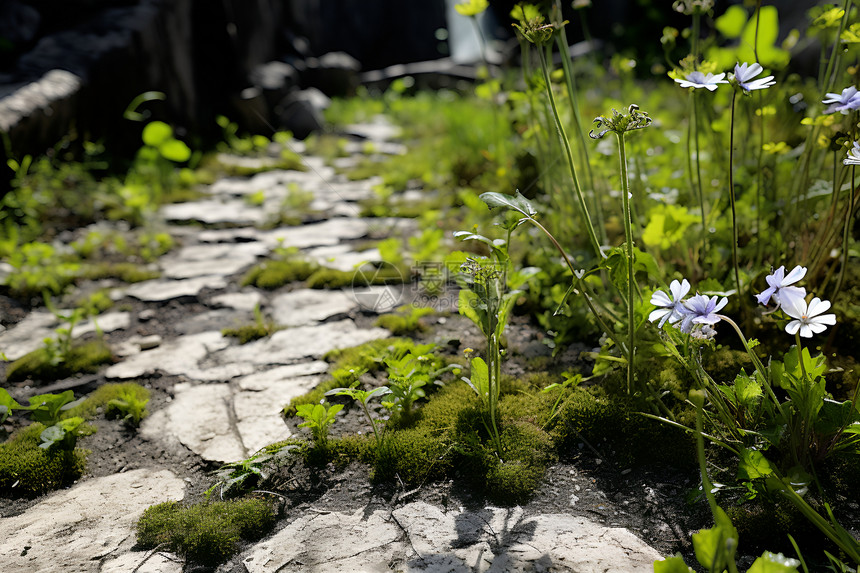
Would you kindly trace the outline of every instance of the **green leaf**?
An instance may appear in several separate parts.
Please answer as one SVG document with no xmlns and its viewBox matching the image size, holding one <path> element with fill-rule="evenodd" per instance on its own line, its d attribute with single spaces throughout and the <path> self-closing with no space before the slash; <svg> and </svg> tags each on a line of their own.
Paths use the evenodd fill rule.
<svg viewBox="0 0 860 573">
<path fill-rule="evenodd" d="M 860 23 L 856 23 L 851 25 L 848 29 L 843 31 L 840 37 L 841 41 L 846 44 L 853 44 L 860 43 Z"/>
<path fill-rule="evenodd" d="M 734 556 L 737 546 L 738 534 L 727 515 L 720 507 L 716 507 L 714 512 L 715 524 L 713 528 L 700 530 L 692 535 L 696 557 L 700 564 L 712 571 L 724 571 L 729 561 L 734 561 Z"/>
<path fill-rule="evenodd" d="M 765 477 L 773 473 L 773 469 L 769 462 L 760 451 L 743 448 L 740 453 L 740 457 L 738 469 L 738 478 L 744 480 L 752 480 Z"/>
<path fill-rule="evenodd" d="M 169 139 L 158 146 L 159 153 L 165 158 L 171 161 L 179 163 L 184 162 L 189 160 L 191 156 L 191 150 L 184 142 L 174 139 Z"/>
<path fill-rule="evenodd" d="M 486 406 L 488 402 L 490 389 L 489 386 L 489 374 L 488 367 L 485 361 L 481 357 L 476 357 L 471 360 L 471 364 L 470 379 L 463 378 L 478 395 Z"/>
<path fill-rule="evenodd" d="M 501 207 L 517 211 L 529 218 L 534 218 L 532 217 L 538 213 L 533 206 L 518 190 L 515 196 L 494 192 L 487 192 L 480 195 L 480 197 L 490 208 Z"/>
<path fill-rule="evenodd" d="M 458 309 L 460 314 L 470 319 L 481 331 L 486 338 L 490 333 L 486 332 L 487 322 L 486 310 L 481 303 L 478 296 L 473 292 L 463 288 L 459 293 Z"/>
<path fill-rule="evenodd" d="M 762 388 L 757 379 L 749 376 L 742 370 L 735 379 L 734 388 L 735 395 L 739 405 L 748 409 L 756 406 L 759 400 L 763 395 Z"/>
<path fill-rule="evenodd" d="M 840 402 L 829 399 L 824 399 L 817 419 L 814 425 L 816 432 L 825 436 L 834 434 L 843 428 L 847 428 L 853 423 L 860 421 L 860 416 L 855 411 L 851 401 Z"/>
<path fill-rule="evenodd" d="M 745 9 L 739 5 L 731 5 L 723 15 L 717 18 L 714 23 L 717 30 L 725 37 L 730 39 L 739 38 L 747 21 L 747 14 Z"/>
<path fill-rule="evenodd" d="M 159 121 L 154 121 L 147 124 L 144 128 L 142 134 L 142 139 L 145 145 L 153 147 L 158 147 L 165 142 L 173 137 L 173 129 L 166 123 Z"/>
<path fill-rule="evenodd" d="M 674 556 L 653 562 L 653 568 L 654 573 L 695 573 L 692 568 L 688 567 L 681 556 Z"/>
<path fill-rule="evenodd" d="M 4 420 L 10 411 L 14 409 L 21 408 L 20 404 L 14 400 L 5 388 L 0 388 L 0 421 Z"/>
<path fill-rule="evenodd" d="M 750 566 L 746 573 L 797 573 L 800 561 L 792 558 L 783 556 L 781 553 L 777 554 L 766 551 Z"/>
</svg>

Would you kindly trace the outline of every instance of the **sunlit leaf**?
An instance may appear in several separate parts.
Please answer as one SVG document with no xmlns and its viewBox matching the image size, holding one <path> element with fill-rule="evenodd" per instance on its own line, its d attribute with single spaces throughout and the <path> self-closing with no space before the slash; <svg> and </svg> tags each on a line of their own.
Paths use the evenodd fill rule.
<svg viewBox="0 0 860 573">
<path fill-rule="evenodd" d="M 743 448 L 740 453 L 740 457 L 738 469 L 738 478 L 745 480 L 752 480 L 765 477 L 773 473 L 773 469 L 769 462 L 760 451 Z"/>
<path fill-rule="evenodd" d="M 736 38 L 740 36 L 747 21 L 747 14 L 745 9 L 740 5 L 733 5 L 727 8 L 726 12 L 715 20 L 714 25 L 720 33 L 727 38 L 732 39 Z"/>
<path fill-rule="evenodd" d="M 171 161 L 178 162 L 184 162 L 191 158 L 191 149 L 183 142 L 175 139 L 171 139 L 158 146 L 159 151 L 163 157 Z"/>
<path fill-rule="evenodd" d="M 145 145 L 154 147 L 158 147 L 165 142 L 173 137 L 173 129 L 167 124 L 160 121 L 154 121 L 147 124 L 144 128 L 142 134 L 142 139 Z"/>
<path fill-rule="evenodd" d="M 783 556 L 781 553 L 777 554 L 765 551 L 752 565 L 747 571 L 747 573 L 795 573 L 799 570 L 796 568 L 800 565 L 800 561 L 792 558 Z"/>
<path fill-rule="evenodd" d="M 490 208 L 501 207 L 517 211 L 528 217 L 532 217 L 538 213 L 530 202 L 518 191 L 514 196 L 504 194 L 496 192 L 489 192 L 481 194 L 480 197 Z"/>
</svg>

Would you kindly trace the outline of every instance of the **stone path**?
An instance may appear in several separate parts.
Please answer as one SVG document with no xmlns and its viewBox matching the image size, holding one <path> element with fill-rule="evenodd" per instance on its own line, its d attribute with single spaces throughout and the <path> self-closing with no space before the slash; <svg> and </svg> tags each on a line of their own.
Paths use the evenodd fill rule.
<svg viewBox="0 0 860 573">
<path fill-rule="evenodd" d="M 106 378 L 122 381 L 158 372 L 181 378 L 168 405 L 151 413 L 140 429 L 142 436 L 171 448 L 177 442 L 204 460 L 219 463 L 243 460 L 267 444 L 290 437 L 279 411 L 292 397 L 306 393 L 320 381 L 328 365 L 319 359 L 326 351 L 389 336 L 385 329 L 359 327 L 353 319 L 361 310 L 361 300 L 348 291 L 297 290 L 275 295 L 236 285 L 238 275 L 278 247 L 293 247 L 322 264 L 347 271 L 380 255 L 375 250 L 355 251 L 350 241 L 366 237 L 376 228 L 396 228 L 399 222 L 360 219 L 357 201 L 372 195 L 373 180 L 348 183 L 318 158 L 304 154 L 309 171 L 269 171 L 247 178 L 225 178 L 210 185 L 206 199 L 163 207 L 161 214 L 182 246 L 159 260 L 162 278 L 126 287 L 113 294 L 117 301 L 128 296 L 155 308 L 175 299 L 196 299 L 210 310 L 174 326 L 179 335 L 166 341 L 156 336 L 133 336 L 113 349 L 122 360 L 106 369 Z M 389 510 L 310 513 L 295 520 L 246 551 L 240 560 L 248 572 L 458 571 L 648 571 L 659 554 L 628 531 L 597 524 L 582 517 L 554 514 L 525 517 L 520 508 L 467 511 L 413 502 Z M 85 480 L 66 490 L 51 494 L 19 516 L 0 519 L 0 568 L 4 573 L 45 571 L 178 572 L 183 566 L 175 556 L 133 551 L 135 522 L 146 506 L 185 497 L 184 478 L 159 467 Z M 0 347 L 11 361 L 40 346 L 58 325 L 52 314 L 36 311 L 12 328 L 0 333 Z M 313 193 L 312 210 L 324 214 L 319 222 L 264 231 L 258 228 L 278 212 L 292 184 Z M 241 345 L 219 333 L 222 327 L 251 320 L 258 305 L 284 329 L 265 339 Z M 354 127 L 353 132 L 369 139 L 377 150 L 402 154 L 402 146 L 391 141 L 397 131 L 382 122 Z M 130 328 L 129 312 L 114 312 L 97 317 L 97 327 L 106 332 Z M 97 328 L 92 321 L 75 328 L 76 337 Z M 245 198 L 263 191 L 263 205 L 254 204 Z"/>
</svg>

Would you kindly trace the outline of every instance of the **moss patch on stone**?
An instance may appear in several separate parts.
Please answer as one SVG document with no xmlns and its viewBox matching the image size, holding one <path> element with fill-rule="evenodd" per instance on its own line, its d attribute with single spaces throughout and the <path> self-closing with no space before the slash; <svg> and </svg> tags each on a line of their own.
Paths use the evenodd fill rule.
<svg viewBox="0 0 860 573">
<path fill-rule="evenodd" d="M 109 418 L 120 418 L 126 421 L 130 425 L 136 427 L 147 414 L 146 405 L 150 398 L 150 390 L 136 383 L 130 382 L 104 384 L 89 395 L 84 402 L 66 412 L 64 417 L 78 416 L 88 420 L 92 419 L 101 411 Z"/>
<path fill-rule="evenodd" d="M 141 548 L 150 549 L 160 546 L 185 557 L 192 562 L 206 566 L 216 566 L 240 551 L 242 542 L 260 539 L 274 526 L 275 518 L 270 503 L 257 499 L 242 499 L 240 500 L 220 501 L 184 506 L 176 502 L 168 502 L 152 506 L 145 511 L 137 523 L 138 544 Z"/>
<path fill-rule="evenodd" d="M 101 365 L 112 362 L 113 356 L 109 346 L 103 341 L 99 339 L 73 345 L 65 360 L 57 362 L 44 347 L 35 350 L 27 354 L 10 364 L 7 373 L 7 379 L 11 382 L 21 381 L 29 379 L 44 381 L 50 381 L 63 379 L 77 373 L 92 373 L 97 371 Z"/>
<path fill-rule="evenodd" d="M 13 433 L 9 440 L 0 445 L 0 492 L 27 495 L 39 495 L 70 484 L 79 478 L 85 472 L 87 451 L 80 448 L 69 450 L 46 449 L 39 447 L 41 443 L 40 435 L 46 427 L 39 423 L 34 423 Z"/>
</svg>

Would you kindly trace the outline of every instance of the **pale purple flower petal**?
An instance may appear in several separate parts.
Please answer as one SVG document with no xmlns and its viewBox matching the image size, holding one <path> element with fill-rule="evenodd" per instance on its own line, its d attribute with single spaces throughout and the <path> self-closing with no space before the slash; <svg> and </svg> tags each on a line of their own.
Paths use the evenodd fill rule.
<svg viewBox="0 0 860 573">
<path fill-rule="evenodd" d="M 860 165 L 860 142 L 855 141 L 852 148 L 848 152 L 847 158 L 843 160 L 843 165 Z"/>
<path fill-rule="evenodd" d="M 723 84 L 728 83 L 725 79 L 725 73 L 715 74 L 709 73 L 705 74 L 700 71 L 693 71 L 686 75 L 684 80 L 675 78 L 674 81 L 680 84 L 680 87 L 687 88 L 705 88 L 711 91 L 717 90 L 718 84 Z"/>
<path fill-rule="evenodd" d="M 839 112 L 846 116 L 851 110 L 860 110 L 860 94 L 855 86 L 850 86 L 842 90 L 841 94 L 833 93 L 826 93 L 826 99 L 822 100 L 822 103 L 833 104 L 825 110 L 825 113 L 829 113 Z"/>
<path fill-rule="evenodd" d="M 790 299 L 803 298 L 807 295 L 804 288 L 791 286 L 805 276 L 807 269 L 797 264 L 787 276 L 785 274 L 785 267 L 781 266 L 765 278 L 769 287 L 755 297 L 760 304 L 767 305 L 772 296 L 780 306 L 786 302 L 784 299 Z"/>
<path fill-rule="evenodd" d="M 651 298 L 651 304 L 660 307 L 649 314 L 649 321 L 654 322 L 659 320 L 658 326 L 662 328 L 667 321 L 671 324 L 680 320 L 686 312 L 682 299 L 690 291 L 690 283 L 685 279 L 681 282 L 674 279 L 670 285 L 670 289 L 671 297 L 661 290 L 655 291 Z"/>
<path fill-rule="evenodd" d="M 739 63 L 735 65 L 734 73 L 734 77 L 740 87 L 746 92 L 768 88 L 775 85 L 774 76 L 768 76 L 764 78 L 755 79 L 755 77 L 763 71 L 762 65 L 755 63 L 750 65 L 746 63 L 741 64 Z"/>
</svg>

